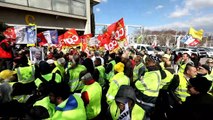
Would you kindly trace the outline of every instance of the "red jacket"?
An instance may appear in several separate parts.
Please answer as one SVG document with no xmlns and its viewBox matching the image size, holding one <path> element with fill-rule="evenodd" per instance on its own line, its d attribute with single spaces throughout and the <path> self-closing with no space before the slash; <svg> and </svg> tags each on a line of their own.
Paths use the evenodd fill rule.
<svg viewBox="0 0 213 120">
<path fill-rule="evenodd" d="M 12 50 L 10 51 L 5 51 L 1 46 L 2 43 L 5 43 L 8 48 L 9 46 L 8 40 L 5 39 L 1 41 L 0 44 L 0 58 L 12 58 Z"/>
</svg>

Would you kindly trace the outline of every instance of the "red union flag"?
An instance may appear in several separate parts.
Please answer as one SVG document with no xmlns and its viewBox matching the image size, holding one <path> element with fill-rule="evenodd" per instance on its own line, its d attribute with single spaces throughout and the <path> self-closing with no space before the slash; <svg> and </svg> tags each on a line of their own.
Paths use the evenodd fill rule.
<svg viewBox="0 0 213 120">
<path fill-rule="evenodd" d="M 109 26 L 108 25 L 107 32 L 111 37 L 110 39 L 113 40 L 123 40 L 127 37 L 126 36 L 125 30 L 124 21 L 122 17 L 121 19 L 114 23 Z"/>
<path fill-rule="evenodd" d="M 59 38 L 61 41 L 62 44 L 63 42 L 65 46 L 79 45 L 81 42 L 81 40 L 80 40 L 78 35 L 75 29 L 71 29 L 67 31 L 63 34 L 63 39 L 61 35 Z"/>
<path fill-rule="evenodd" d="M 119 47 L 118 42 L 115 40 L 113 40 L 109 43 L 104 45 L 105 49 L 111 51 L 112 51 L 117 48 Z"/>
<path fill-rule="evenodd" d="M 98 35 L 97 39 L 100 41 L 99 46 L 102 47 L 106 44 L 109 44 L 111 40 L 110 39 L 110 34 L 107 32 L 101 35 Z"/>
<path fill-rule="evenodd" d="M 79 37 L 81 39 L 82 43 L 82 51 L 86 51 L 88 45 L 88 41 L 92 36 L 92 34 L 86 34 Z"/>
</svg>

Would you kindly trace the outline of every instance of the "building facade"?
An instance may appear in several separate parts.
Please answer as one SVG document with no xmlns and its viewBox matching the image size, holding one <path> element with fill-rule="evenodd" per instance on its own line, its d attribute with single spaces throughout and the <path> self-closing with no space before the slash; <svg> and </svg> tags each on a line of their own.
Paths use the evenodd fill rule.
<svg viewBox="0 0 213 120">
<path fill-rule="evenodd" d="M 57 29 L 60 33 L 60 31 L 63 32 L 71 28 L 75 28 L 78 32 L 78 33 L 83 34 L 91 33 L 93 31 L 94 21 L 93 6 L 99 3 L 101 1 L 99 0 L 0 0 L 0 21 L 4 22 L 9 26 L 28 25 L 29 23 L 33 23 L 37 25 L 38 31 L 42 31 L 48 29 Z"/>
</svg>

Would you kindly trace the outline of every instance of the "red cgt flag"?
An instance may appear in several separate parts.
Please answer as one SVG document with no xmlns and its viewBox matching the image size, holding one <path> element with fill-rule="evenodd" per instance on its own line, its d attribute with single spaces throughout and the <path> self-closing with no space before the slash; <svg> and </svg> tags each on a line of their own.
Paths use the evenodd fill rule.
<svg viewBox="0 0 213 120">
<path fill-rule="evenodd" d="M 82 51 L 86 51 L 88 45 L 88 41 L 92 36 L 92 34 L 87 34 L 80 36 L 80 40 L 82 41 Z"/>
<path fill-rule="evenodd" d="M 109 26 L 108 25 L 107 31 L 110 36 L 111 36 L 111 40 L 123 40 L 127 37 L 126 36 L 125 30 L 124 21 L 122 17 L 121 19 L 114 23 Z"/>
<path fill-rule="evenodd" d="M 60 35 L 58 39 L 59 40 L 59 44 L 60 42 L 63 46 L 67 46 L 78 45 L 82 42 L 81 41 L 75 29 L 71 29 L 67 31 L 62 35 Z"/>
<path fill-rule="evenodd" d="M 106 44 L 110 43 L 111 39 L 110 40 L 110 35 L 107 31 L 106 33 L 98 35 L 97 39 L 100 41 L 99 46 L 102 47 Z"/>
</svg>

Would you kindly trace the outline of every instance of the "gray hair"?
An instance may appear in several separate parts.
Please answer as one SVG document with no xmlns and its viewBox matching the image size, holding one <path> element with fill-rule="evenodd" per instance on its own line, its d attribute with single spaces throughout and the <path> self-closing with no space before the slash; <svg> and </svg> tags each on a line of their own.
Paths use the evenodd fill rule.
<svg viewBox="0 0 213 120">
<path fill-rule="evenodd" d="M 1 84 L 0 85 L 0 99 L 1 103 L 3 103 L 8 102 L 12 100 L 11 95 L 12 91 L 12 87 L 6 82 L 5 82 Z"/>
</svg>

